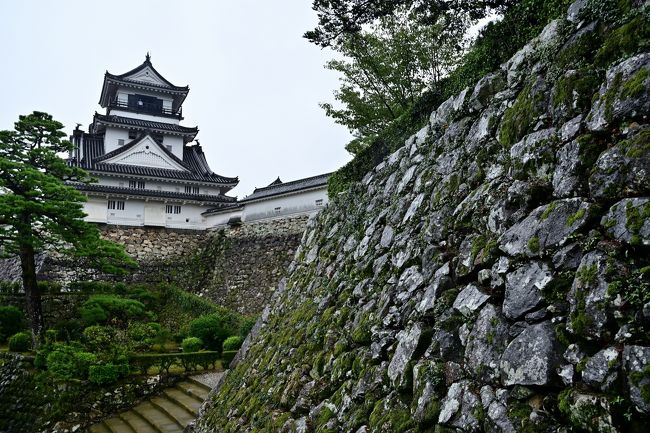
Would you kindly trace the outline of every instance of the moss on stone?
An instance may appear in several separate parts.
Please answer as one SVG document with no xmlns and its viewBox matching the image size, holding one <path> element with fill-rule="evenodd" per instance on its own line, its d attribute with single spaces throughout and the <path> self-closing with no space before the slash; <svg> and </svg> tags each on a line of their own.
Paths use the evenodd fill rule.
<svg viewBox="0 0 650 433">
<path fill-rule="evenodd" d="M 557 202 L 551 202 L 546 208 L 539 218 L 542 220 L 546 220 L 551 214 L 555 209 L 557 205 Z"/>
<path fill-rule="evenodd" d="M 591 168 L 596 162 L 602 151 L 607 148 L 607 143 L 601 136 L 593 134 L 583 134 L 576 139 L 579 146 L 579 157 L 582 168 L 587 174 Z"/>
<path fill-rule="evenodd" d="M 647 88 L 645 82 L 650 76 L 650 70 L 644 67 L 642 67 L 631 77 L 623 84 L 621 96 L 623 98 L 632 98 L 641 96 Z"/>
<path fill-rule="evenodd" d="M 630 139 L 621 141 L 618 145 L 627 157 L 634 158 L 640 158 L 650 153 L 650 129 L 645 129 L 640 132 Z"/>
<path fill-rule="evenodd" d="M 567 226 L 573 226 L 573 225 L 584 217 L 586 213 L 586 211 L 583 207 L 576 212 L 568 217 L 566 222 Z"/>
<path fill-rule="evenodd" d="M 650 23 L 642 16 L 638 16 L 610 32 L 606 37 L 601 47 L 596 54 L 594 62 L 599 67 L 606 67 L 623 57 L 633 55 L 648 48 L 648 42 L 650 39 Z"/>
<path fill-rule="evenodd" d="M 536 253 L 540 251 L 540 241 L 539 237 L 535 236 L 529 239 L 527 243 L 528 248 L 532 253 Z"/>
<path fill-rule="evenodd" d="M 570 75 L 566 75 L 560 78 L 554 86 L 553 101 L 554 108 L 558 108 L 563 106 L 569 109 L 574 108 L 581 111 L 589 108 L 593 94 L 597 91 L 600 81 L 597 75 L 592 70 L 584 69 Z"/>
<path fill-rule="evenodd" d="M 504 114 L 499 134 L 499 140 L 502 145 L 509 147 L 517 142 L 527 134 L 534 125 L 537 118 L 543 110 L 541 106 L 544 99 L 544 95 L 542 91 L 533 92 L 533 87 L 532 83 L 528 83 L 520 93 L 512 107 L 508 108 Z"/>
<path fill-rule="evenodd" d="M 646 221 L 650 220 L 650 202 L 646 202 L 641 209 L 633 205 L 632 202 L 628 202 L 626 206 L 626 227 L 632 235 L 630 242 L 633 245 L 638 245 L 642 243 L 642 240 L 639 234 Z"/>
</svg>

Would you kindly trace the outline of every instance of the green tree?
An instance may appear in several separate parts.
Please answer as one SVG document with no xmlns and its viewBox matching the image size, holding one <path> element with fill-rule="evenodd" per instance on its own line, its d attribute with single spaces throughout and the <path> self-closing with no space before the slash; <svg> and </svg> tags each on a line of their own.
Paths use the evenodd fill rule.
<svg viewBox="0 0 650 433">
<path fill-rule="evenodd" d="M 465 27 L 449 27 L 447 18 L 441 18 L 436 24 L 424 25 L 413 19 L 411 12 L 403 11 L 394 15 L 384 17 L 364 31 L 347 35 L 334 49 L 344 56 L 343 60 L 330 60 L 325 68 L 342 73 L 341 86 L 333 95 L 340 104 L 322 103 L 321 107 L 338 123 L 348 127 L 356 138 L 345 147 L 354 154 L 365 148 L 375 135 L 385 128 L 387 124 L 401 116 L 419 98 L 422 93 L 440 80 L 458 61 L 463 52 Z"/>
<path fill-rule="evenodd" d="M 394 15 L 400 10 L 409 10 L 417 21 L 423 24 L 430 24 L 438 22 L 442 16 L 452 17 L 448 22 L 448 27 L 464 27 L 464 19 L 468 18 L 474 21 L 484 17 L 491 12 L 503 13 L 510 7 L 516 4 L 520 0 L 350 0 L 313 0 L 312 8 L 318 15 L 318 26 L 313 30 L 306 32 L 304 36 L 311 42 L 323 47 L 337 45 L 348 35 L 361 32 L 363 26 L 371 24 L 382 18 Z"/>
<path fill-rule="evenodd" d="M 125 252 L 121 246 L 101 238 L 97 227 L 84 221 L 83 203 L 86 199 L 78 190 L 65 183 L 71 181 L 88 183 L 91 179 L 87 173 L 76 167 L 69 166 L 58 154 L 70 152 L 74 144 L 64 139 L 63 125 L 47 113 L 35 112 L 29 115 L 20 116 L 13 131 L 0 131 L 0 256 L 19 256 L 22 272 L 22 281 L 27 300 L 27 310 L 35 345 L 41 341 L 43 326 L 41 297 L 36 278 L 36 256 L 47 251 L 53 251 L 63 255 L 76 257 L 83 260 L 84 264 L 106 272 L 119 273 L 136 264 Z"/>
</svg>

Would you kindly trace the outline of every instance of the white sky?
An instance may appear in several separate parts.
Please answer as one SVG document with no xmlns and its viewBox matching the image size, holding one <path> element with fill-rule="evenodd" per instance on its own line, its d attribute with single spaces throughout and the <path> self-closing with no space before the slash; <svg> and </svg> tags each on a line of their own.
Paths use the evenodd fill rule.
<svg viewBox="0 0 650 433">
<path fill-rule="evenodd" d="M 308 43 L 301 35 L 315 26 L 316 18 L 309 0 L 170 1 L 166 0 L 54 1 L 21 0 L 0 2 L 0 51 L 3 61 L 0 70 L 0 129 L 11 129 L 19 114 L 27 114 L 35 110 L 46 111 L 64 124 L 69 134 L 78 122 L 86 129 L 95 111 L 104 112 L 98 104 L 104 72 L 121 74 L 141 64 L 148 50 L 157 70 L 175 85 L 190 85 L 190 92 L 183 106 L 184 126 L 199 126 L 198 136 L 213 171 L 226 176 L 239 176 L 241 184 L 229 194 L 242 197 L 251 193 L 254 187 L 265 186 L 279 176 L 286 181 L 336 170 L 351 158 L 343 148 L 351 138 L 344 127 L 334 124 L 318 106 L 319 102 L 333 100 L 332 91 L 338 87 L 337 75 L 322 66 L 333 54 Z"/>
</svg>

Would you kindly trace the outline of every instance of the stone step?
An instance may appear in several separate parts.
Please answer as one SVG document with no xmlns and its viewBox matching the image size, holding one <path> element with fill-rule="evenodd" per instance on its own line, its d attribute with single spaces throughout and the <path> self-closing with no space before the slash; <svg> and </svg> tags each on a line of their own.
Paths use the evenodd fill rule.
<svg viewBox="0 0 650 433">
<path fill-rule="evenodd" d="M 174 386 L 163 390 L 159 395 L 152 397 L 129 410 L 116 415 L 90 427 L 88 431 L 92 433 L 182 433 L 183 429 L 195 418 L 203 402 L 208 395 L 212 386 L 222 373 L 216 372 L 208 374 L 203 374 L 193 377 L 189 377 Z"/>
<path fill-rule="evenodd" d="M 164 412 L 172 418 L 184 428 L 195 418 L 193 414 L 182 406 L 178 405 L 174 401 L 167 398 L 164 395 L 151 398 L 150 401 L 152 404 Z"/>
<path fill-rule="evenodd" d="M 161 433 L 182 433 L 183 428 L 179 423 L 157 407 L 147 401 L 146 401 L 133 408 L 133 410 L 145 419 L 149 424 L 153 426 Z"/>
<path fill-rule="evenodd" d="M 203 375 L 199 375 L 201 376 L 192 376 L 187 378 L 186 381 L 194 384 L 202 388 L 203 388 L 209 392 L 211 390 L 211 386 L 208 384 L 203 382 L 205 376 Z"/>
<path fill-rule="evenodd" d="M 174 388 L 169 388 L 163 391 L 166 397 L 176 402 L 176 403 L 192 413 L 192 414 L 197 415 L 202 402 L 201 400 L 195 397 L 191 396 L 187 394 L 181 390 Z"/>
<path fill-rule="evenodd" d="M 181 390 L 187 394 L 194 397 L 198 398 L 202 401 L 206 399 L 209 391 L 209 388 L 204 385 L 199 385 L 193 382 L 181 382 L 176 385 L 176 388 Z"/>
<path fill-rule="evenodd" d="M 119 415 L 124 421 L 128 423 L 135 432 L 140 433 L 161 433 L 140 415 L 134 411 L 130 410 L 131 411 L 124 412 Z"/>
<path fill-rule="evenodd" d="M 107 419 L 103 422 L 108 428 L 112 433 L 139 433 L 134 430 L 131 426 L 119 417 L 113 417 Z"/>
<path fill-rule="evenodd" d="M 102 422 L 102 423 L 97 424 L 93 425 L 89 428 L 89 432 L 92 433 L 111 433 L 110 429 Z"/>
</svg>

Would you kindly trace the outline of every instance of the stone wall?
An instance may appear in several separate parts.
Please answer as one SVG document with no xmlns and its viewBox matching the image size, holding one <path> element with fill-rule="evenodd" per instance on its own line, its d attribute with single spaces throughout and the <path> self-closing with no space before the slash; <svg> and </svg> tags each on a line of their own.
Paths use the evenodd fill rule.
<svg viewBox="0 0 650 433">
<path fill-rule="evenodd" d="M 205 406 L 194 430 L 201 433 L 304 432 L 406 433 L 421 432 L 642 432 L 650 425 L 650 197 L 650 57 L 647 33 L 632 30 L 648 24 L 648 9 L 614 10 L 625 2 L 578 1 L 564 18 L 555 21 L 498 70 L 442 104 L 431 114 L 428 124 L 310 222 L 288 274 L 245 345 L 240 361 L 229 371 Z"/>
<path fill-rule="evenodd" d="M 245 224 L 211 231 L 176 230 L 167 228 L 100 226 L 104 237 L 124 245 L 127 252 L 140 263 L 138 269 L 124 276 L 102 274 L 85 267 L 82 262 L 49 256 L 41 266 L 39 279 L 66 283 L 77 280 L 101 280 L 143 283 L 169 282 L 225 306 L 246 314 L 258 314 L 267 302 L 292 259 L 308 220 L 307 215 Z M 5 270 L 5 275 L 12 275 L 11 271 Z"/>
</svg>

